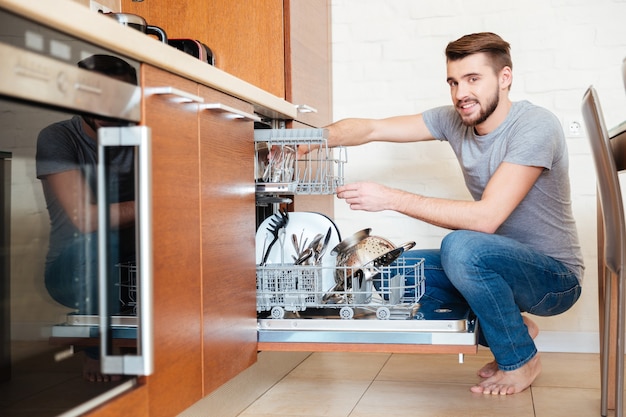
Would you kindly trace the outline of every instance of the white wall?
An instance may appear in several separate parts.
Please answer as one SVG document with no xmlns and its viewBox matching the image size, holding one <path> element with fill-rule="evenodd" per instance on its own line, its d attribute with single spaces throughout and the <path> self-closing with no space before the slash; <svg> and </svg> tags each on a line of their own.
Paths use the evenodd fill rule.
<svg viewBox="0 0 626 417">
<path fill-rule="evenodd" d="M 420 112 L 431 107 L 451 103 L 446 82 L 444 49 L 449 42 L 471 32 L 490 31 L 500 34 L 512 47 L 514 78 L 511 94 L 513 100 L 525 99 L 552 110 L 565 124 L 573 120 L 581 122 L 580 105 L 584 90 L 592 83 L 599 92 L 608 126 L 612 127 L 626 119 L 626 96 L 621 74 L 621 64 L 626 55 L 626 0 L 476 0 L 471 2 L 458 0 L 332 0 L 333 95 L 334 120 L 349 117 L 382 117 Z M 390 186 L 428 195 L 464 199 L 468 198 L 455 158 L 444 142 L 420 144 L 371 144 L 349 149 L 345 173 L 346 181 L 374 180 Z M 584 134 L 580 137 L 568 138 L 574 212 L 576 216 L 587 269 L 582 298 L 572 310 L 558 317 L 537 319 L 542 330 L 548 333 L 571 332 L 576 343 L 593 345 L 597 343 L 597 305 L 595 173 Z M 398 244 L 414 239 L 419 247 L 437 247 L 447 231 L 391 212 L 375 213 L 353 212 L 341 201 L 335 200 L 335 217 L 341 232 L 346 235 L 366 227 Z"/>
</svg>

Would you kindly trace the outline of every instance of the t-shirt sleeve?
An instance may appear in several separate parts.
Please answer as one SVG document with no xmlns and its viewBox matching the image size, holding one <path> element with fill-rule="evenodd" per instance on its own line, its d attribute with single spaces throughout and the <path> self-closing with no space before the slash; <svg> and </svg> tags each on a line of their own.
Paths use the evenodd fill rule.
<svg viewBox="0 0 626 417">
<path fill-rule="evenodd" d="M 546 169 L 552 169 L 556 157 L 562 153 L 559 147 L 564 141 L 562 137 L 564 135 L 559 121 L 553 114 L 548 112 L 541 108 L 535 108 L 530 111 L 534 113 L 527 120 L 531 120 L 531 123 L 525 123 L 517 129 L 517 133 L 510 136 L 515 140 L 510 140 L 507 144 L 506 154 L 503 161 L 521 165 L 542 167 Z"/>
<path fill-rule="evenodd" d="M 422 115 L 424 121 L 433 138 L 443 141 L 447 141 L 448 139 L 447 132 L 450 132 L 452 127 L 452 122 L 459 118 L 454 116 L 456 112 L 452 106 L 442 106 L 430 109 L 423 112 Z"/>
<path fill-rule="evenodd" d="M 69 129 L 61 124 L 54 124 L 45 128 L 40 132 L 37 142 L 36 165 L 36 174 L 39 179 L 47 175 L 75 169 L 80 169 L 80 165 L 76 157 L 76 153 L 75 146 L 71 138 L 73 134 Z"/>
</svg>

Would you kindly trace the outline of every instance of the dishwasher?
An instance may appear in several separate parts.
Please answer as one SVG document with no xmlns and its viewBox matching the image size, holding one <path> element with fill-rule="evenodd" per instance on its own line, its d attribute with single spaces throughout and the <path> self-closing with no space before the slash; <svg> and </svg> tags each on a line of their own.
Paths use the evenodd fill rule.
<svg viewBox="0 0 626 417">
<path fill-rule="evenodd" d="M 321 213 L 287 211 L 289 203 L 300 195 L 335 194 L 336 188 L 344 183 L 344 166 L 347 161 L 347 150 L 342 147 L 330 149 L 327 145 L 328 130 L 315 128 L 293 129 L 255 129 L 257 222 L 256 247 L 257 323 L 259 350 L 303 351 L 437 352 L 458 354 L 461 362 L 464 353 L 477 353 L 478 323 L 472 311 L 463 305 L 442 305 L 421 300 L 426 286 L 423 259 L 411 259 L 410 252 L 402 256 L 416 243 L 410 242 L 397 246 L 381 237 L 371 235 L 371 229 L 361 230 L 343 239 L 334 221 Z"/>
</svg>

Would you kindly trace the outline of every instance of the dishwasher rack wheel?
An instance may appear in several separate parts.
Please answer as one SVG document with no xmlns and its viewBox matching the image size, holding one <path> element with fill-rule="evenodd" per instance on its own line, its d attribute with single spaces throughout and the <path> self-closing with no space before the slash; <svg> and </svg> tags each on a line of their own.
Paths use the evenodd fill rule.
<svg viewBox="0 0 626 417">
<path fill-rule="evenodd" d="M 274 319 L 283 319 L 285 315 L 285 309 L 280 306 L 273 306 L 271 310 L 271 317 Z"/>
<path fill-rule="evenodd" d="M 340 310 L 339 314 L 342 320 L 343 319 L 352 319 L 354 316 L 354 312 L 353 308 L 349 307 L 342 307 Z"/>
<path fill-rule="evenodd" d="M 380 320 L 387 320 L 389 319 L 391 315 L 390 311 L 388 307 L 382 306 L 384 307 L 379 307 L 376 312 L 376 317 Z"/>
</svg>

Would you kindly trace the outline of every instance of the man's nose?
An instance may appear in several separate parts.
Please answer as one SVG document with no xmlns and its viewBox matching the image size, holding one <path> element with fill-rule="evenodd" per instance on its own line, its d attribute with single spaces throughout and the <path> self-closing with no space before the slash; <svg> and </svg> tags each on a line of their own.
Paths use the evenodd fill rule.
<svg viewBox="0 0 626 417">
<path fill-rule="evenodd" d="M 455 99 L 460 101 L 467 97 L 468 92 L 467 85 L 464 83 L 458 83 L 456 88 L 455 91 Z"/>
</svg>

